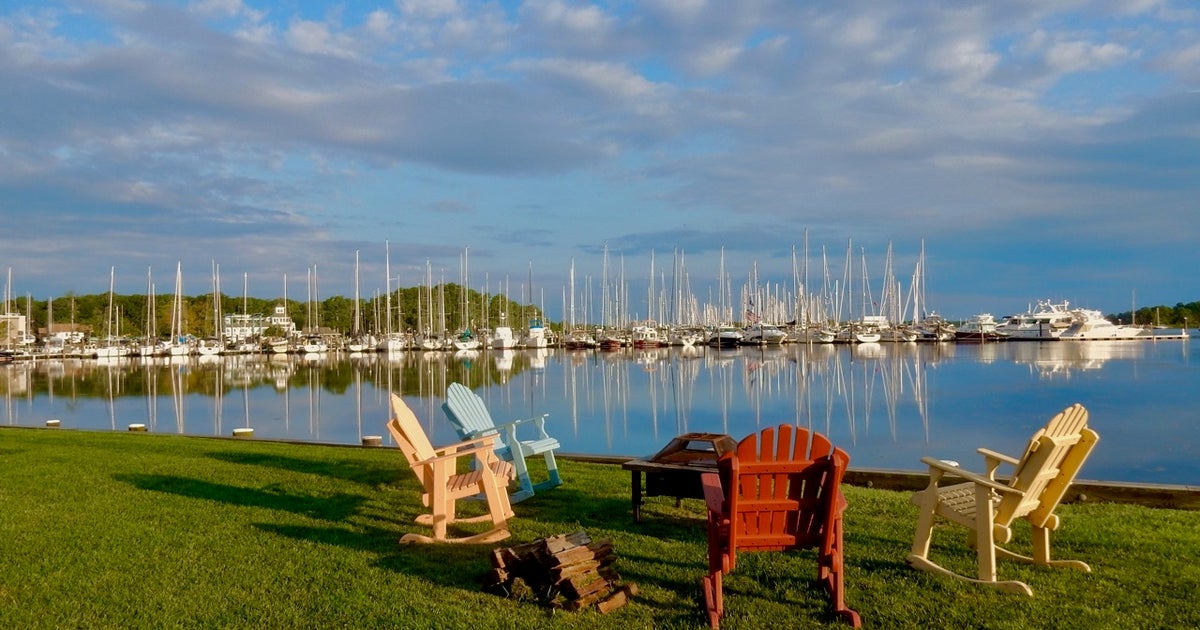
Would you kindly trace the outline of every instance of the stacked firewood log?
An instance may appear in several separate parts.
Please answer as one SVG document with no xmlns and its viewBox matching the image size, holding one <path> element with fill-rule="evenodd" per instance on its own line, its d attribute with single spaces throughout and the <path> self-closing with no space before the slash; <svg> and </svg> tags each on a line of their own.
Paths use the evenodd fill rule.
<svg viewBox="0 0 1200 630">
<path fill-rule="evenodd" d="M 550 537 L 514 547 L 496 549 L 492 552 L 491 561 L 492 569 L 485 579 L 484 590 L 502 596 L 519 599 L 534 599 L 544 605 L 574 611 L 593 605 L 602 614 L 623 606 L 636 592 L 636 585 L 622 583 L 614 565 L 617 557 L 609 540 L 594 541 L 582 530 L 573 533 Z"/>
</svg>

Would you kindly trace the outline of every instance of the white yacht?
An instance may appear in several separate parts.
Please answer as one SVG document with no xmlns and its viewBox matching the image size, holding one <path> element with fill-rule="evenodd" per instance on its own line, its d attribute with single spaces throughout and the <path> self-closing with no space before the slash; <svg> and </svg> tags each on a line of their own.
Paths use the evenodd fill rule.
<svg viewBox="0 0 1200 630">
<path fill-rule="evenodd" d="M 1002 322 L 998 323 L 996 330 L 1011 340 L 1028 340 L 1037 341 L 1058 339 L 1073 323 L 1075 316 L 1067 301 L 1055 303 L 1045 299 L 1038 302 L 1036 310 L 1032 308 L 1027 309 L 1026 313 L 1006 317 Z"/>
<path fill-rule="evenodd" d="M 639 348 L 652 348 L 665 347 L 667 343 L 655 323 L 651 321 L 637 324 L 631 327 L 630 332 L 631 341 L 633 346 Z"/>
<path fill-rule="evenodd" d="M 760 322 L 747 326 L 744 330 L 743 338 L 741 343 L 745 345 L 778 345 L 783 343 L 787 336 L 785 332 L 777 326 L 770 324 Z"/>
<path fill-rule="evenodd" d="M 1071 311 L 1073 318 L 1071 324 L 1061 334 L 1058 338 L 1064 341 L 1113 340 L 1150 338 L 1152 334 L 1150 330 L 1139 326 L 1116 324 L 1105 318 L 1100 311 L 1091 309 L 1074 309 Z"/>
<path fill-rule="evenodd" d="M 740 345 L 744 336 L 741 330 L 736 327 L 725 325 L 712 328 L 708 333 L 706 340 L 706 345 L 714 347 L 736 347 Z"/>
<path fill-rule="evenodd" d="M 549 347 L 545 328 L 540 317 L 530 318 L 527 334 L 521 339 L 521 346 L 527 349 L 541 349 Z"/>
</svg>

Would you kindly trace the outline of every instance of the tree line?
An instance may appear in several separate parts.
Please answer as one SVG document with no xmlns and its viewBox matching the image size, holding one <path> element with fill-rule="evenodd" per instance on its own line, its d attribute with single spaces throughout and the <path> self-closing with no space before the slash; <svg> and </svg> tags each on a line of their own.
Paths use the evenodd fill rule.
<svg viewBox="0 0 1200 630">
<path fill-rule="evenodd" d="M 1127 311 L 1110 315 L 1109 319 L 1120 323 L 1144 325 L 1159 325 L 1169 328 L 1178 328 L 1195 327 L 1200 325 L 1200 302 L 1178 303 L 1174 306 L 1155 306 L 1138 308 L 1134 311 Z"/>
<path fill-rule="evenodd" d="M 505 315 L 509 326 L 523 325 L 528 318 L 541 317 L 541 310 L 531 305 L 522 305 L 501 295 L 486 296 L 473 289 L 467 289 L 464 297 L 463 287 L 454 282 L 431 287 L 412 287 L 393 290 L 390 301 L 386 295 L 361 300 L 358 309 L 358 327 L 364 332 L 409 331 L 455 331 L 462 327 L 495 327 Z M 29 330 L 46 330 L 49 323 L 87 326 L 95 336 L 117 335 L 129 337 L 164 336 L 171 334 L 175 295 L 157 295 L 151 301 L 146 294 L 113 294 L 111 300 L 108 293 L 84 295 L 68 294 L 48 300 L 13 300 L 12 311 L 30 315 Z M 182 297 L 183 332 L 199 337 L 214 336 L 224 316 L 232 314 L 269 315 L 285 300 L 230 296 L 222 293 L 216 303 L 211 293 Z M 299 330 L 326 329 L 349 334 L 355 330 L 355 299 L 334 295 L 324 300 L 313 302 L 288 299 L 285 305 L 287 313 Z"/>
</svg>

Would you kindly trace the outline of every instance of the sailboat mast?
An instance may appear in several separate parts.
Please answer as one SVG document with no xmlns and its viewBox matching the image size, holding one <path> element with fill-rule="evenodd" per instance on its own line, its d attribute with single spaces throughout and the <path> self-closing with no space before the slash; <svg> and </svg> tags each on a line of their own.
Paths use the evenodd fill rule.
<svg viewBox="0 0 1200 630">
<path fill-rule="evenodd" d="M 390 283 L 391 279 L 390 268 L 390 246 L 389 242 L 385 240 L 385 314 L 385 322 L 384 326 L 386 334 L 390 340 L 393 331 L 392 326 L 391 301 L 391 292 Z"/>
<path fill-rule="evenodd" d="M 361 331 L 360 293 L 359 280 L 359 250 L 356 250 L 355 255 L 354 286 L 355 285 L 354 303 L 353 320 L 353 334 L 357 336 Z"/>
</svg>

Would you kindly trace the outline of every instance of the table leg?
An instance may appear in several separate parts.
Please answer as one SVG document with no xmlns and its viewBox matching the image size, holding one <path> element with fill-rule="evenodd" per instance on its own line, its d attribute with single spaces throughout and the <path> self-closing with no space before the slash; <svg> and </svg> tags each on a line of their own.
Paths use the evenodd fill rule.
<svg viewBox="0 0 1200 630">
<path fill-rule="evenodd" d="M 640 514 L 642 502 L 642 472 L 634 469 L 631 473 L 631 493 L 633 520 L 635 522 L 640 522 Z"/>
</svg>

